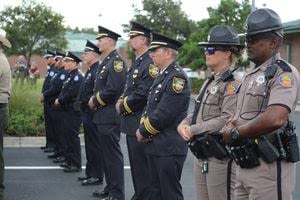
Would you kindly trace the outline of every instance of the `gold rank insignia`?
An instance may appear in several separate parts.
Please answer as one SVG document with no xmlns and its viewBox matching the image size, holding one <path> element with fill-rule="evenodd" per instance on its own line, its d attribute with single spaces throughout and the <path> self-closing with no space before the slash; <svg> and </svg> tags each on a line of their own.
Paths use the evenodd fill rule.
<svg viewBox="0 0 300 200">
<path fill-rule="evenodd" d="M 151 77 L 156 78 L 159 73 L 159 69 L 153 64 L 150 64 L 149 67 L 149 73 Z"/>
<path fill-rule="evenodd" d="M 117 72 L 122 72 L 123 70 L 123 62 L 121 61 L 114 61 L 114 70 Z"/>
<path fill-rule="evenodd" d="M 185 84 L 185 80 L 181 78 L 174 77 L 173 79 L 173 83 L 172 86 L 173 90 L 177 93 L 181 93 L 183 89 Z"/>
</svg>

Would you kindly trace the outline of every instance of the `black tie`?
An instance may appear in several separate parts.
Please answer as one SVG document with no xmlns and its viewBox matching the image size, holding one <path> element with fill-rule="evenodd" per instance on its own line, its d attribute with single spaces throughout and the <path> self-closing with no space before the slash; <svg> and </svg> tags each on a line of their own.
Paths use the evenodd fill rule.
<svg viewBox="0 0 300 200">
<path fill-rule="evenodd" d="M 209 77 L 209 78 L 207 82 L 201 91 L 201 92 L 197 99 L 196 98 L 194 113 L 193 113 L 191 125 L 195 124 L 196 122 L 197 117 L 200 109 L 201 103 L 203 99 L 204 95 L 209 84 L 214 80 L 214 76 L 213 76 Z"/>
</svg>

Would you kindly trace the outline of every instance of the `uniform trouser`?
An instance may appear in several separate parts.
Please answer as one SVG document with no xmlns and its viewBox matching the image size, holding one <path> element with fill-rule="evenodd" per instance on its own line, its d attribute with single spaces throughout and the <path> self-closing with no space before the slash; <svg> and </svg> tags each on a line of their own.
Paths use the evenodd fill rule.
<svg viewBox="0 0 300 200">
<path fill-rule="evenodd" d="M 134 195 L 136 200 L 143 200 L 147 198 L 146 196 L 147 196 L 150 184 L 150 177 L 148 163 L 147 156 L 145 153 L 145 148 L 147 144 L 145 143 L 139 143 L 136 138 L 136 136 L 126 135 L 127 146 L 128 150 L 130 165 L 135 195 Z"/>
<path fill-rule="evenodd" d="M 119 200 L 125 200 L 124 189 L 124 166 L 123 155 L 119 144 L 120 138 L 120 128 L 119 124 L 96 124 L 100 140 L 100 143 L 102 151 L 102 155 L 104 162 L 104 171 L 106 183 L 107 184 L 104 190 L 109 193 L 109 196 L 116 198 Z"/>
<path fill-rule="evenodd" d="M 250 169 L 243 169 L 238 166 L 236 171 L 237 181 L 235 192 L 235 200 L 278 200 L 277 190 L 277 163 L 275 162 L 269 164 L 264 161 L 260 158 L 260 166 Z M 293 200 L 293 193 L 295 185 L 295 164 L 286 162 L 287 161 L 281 161 L 281 182 L 282 200 Z"/>
<path fill-rule="evenodd" d="M 49 104 L 45 102 L 44 105 L 44 114 L 45 122 L 46 140 L 46 146 L 48 147 L 55 148 L 55 132 L 54 128 L 55 124 L 54 125 L 53 119 L 51 113 L 53 109 L 50 104 Z"/>
<path fill-rule="evenodd" d="M 79 132 L 81 121 L 80 117 L 80 113 L 72 110 L 70 110 L 63 112 L 63 115 L 64 119 L 63 119 L 65 131 L 65 135 L 67 147 L 66 150 L 66 155 L 67 163 L 74 166 L 81 168 L 81 152 L 80 143 Z"/>
<path fill-rule="evenodd" d="M 87 161 L 86 164 L 86 168 L 85 172 L 87 177 L 96 177 L 102 180 L 104 175 L 103 158 L 101 154 L 101 148 L 96 126 L 95 125 L 92 121 L 92 114 L 88 112 L 81 112 L 81 119 L 83 124 L 84 132 L 85 145 L 86 157 Z"/>
<path fill-rule="evenodd" d="M 208 165 L 208 172 L 204 174 L 201 173 L 201 167 L 204 161 L 196 158 L 194 160 L 194 169 L 195 183 L 197 198 L 197 200 L 227 200 L 227 189 L 229 183 L 230 185 L 230 199 L 233 200 L 234 191 L 236 174 L 235 172 L 236 166 L 234 162 L 232 162 L 232 165 L 229 165 L 229 159 L 219 160 L 213 157 L 209 157 L 207 161 Z M 228 170 L 231 166 L 230 170 L 231 180 L 227 180 Z"/>
<path fill-rule="evenodd" d="M 7 127 L 8 123 L 8 104 L 0 104 L 0 200 L 3 200 L 4 198 L 4 166 L 3 149 L 3 136 Z"/>
<path fill-rule="evenodd" d="M 56 146 L 56 151 L 59 156 L 66 156 L 66 147 L 67 145 L 65 136 L 64 131 L 65 133 L 65 127 L 64 129 L 65 124 L 63 122 L 63 111 L 59 108 L 55 108 L 57 109 L 53 109 L 52 113 L 53 119 L 53 123 L 55 124 L 54 129 L 54 135 Z"/>
<path fill-rule="evenodd" d="M 150 200 L 183 200 L 184 198 L 182 192 L 182 187 L 180 183 L 181 176 L 183 167 L 186 157 L 186 155 L 176 155 L 166 156 L 148 155 L 149 160 L 150 174 L 151 178 L 150 183 L 151 188 L 150 189 Z"/>
</svg>

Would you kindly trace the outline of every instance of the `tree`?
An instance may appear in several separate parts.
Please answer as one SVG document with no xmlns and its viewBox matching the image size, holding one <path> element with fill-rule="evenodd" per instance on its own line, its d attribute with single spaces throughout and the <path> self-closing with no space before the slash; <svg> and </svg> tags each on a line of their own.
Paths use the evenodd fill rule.
<svg viewBox="0 0 300 200">
<path fill-rule="evenodd" d="M 143 10 L 138 10 L 140 9 L 135 8 L 135 12 L 134 16 L 132 20 L 140 23 L 150 28 L 154 31 L 168 36 L 175 39 L 182 41 L 189 37 L 192 32 L 196 29 L 196 23 L 193 21 L 188 19 L 188 17 L 181 9 L 181 0 L 143 0 Z M 128 31 L 128 26 L 124 25 L 126 26 Z"/>
<path fill-rule="evenodd" d="M 0 26 L 7 32 L 7 36 L 10 40 L 12 44 L 12 48 L 6 52 L 10 55 L 25 55 L 26 59 L 30 61 L 31 56 L 34 54 L 40 55 L 46 49 L 59 49 L 61 50 L 67 47 L 67 41 L 65 37 L 65 29 L 62 24 L 63 20 L 63 16 L 54 12 L 48 7 L 41 3 L 36 3 L 34 0 L 30 1 L 23 0 L 22 5 L 14 7 L 8 7 L 3 10 L 0 14 Z"/>
<path fill-rule="evenodd" d="M 198 69 L 205 68 L 205 61 L 204 50 L 200 48 L 197 44 L 201 41 L 207 41 L 207 37 L 211 28 L 216 25 L 228 25 L 233 27 L 240 33 L 245 32 L 245 27 L 244 25 L 247 17 L 251 10 L 250 3 L 249 5 L 249 0 L 245 0 L 241 2 L 241 4 L 234 0 L 221 0 L 219 7 L 216 10 L 210 7 L 207 9 L 209 14 L 209 19 L 204 19 L 198 22 L 198 28 L 188 39 L 181 49 L 179 56 L 179 60 L 182 65 L 188 65 L 194 70 Z M 238 64 L 242 64 L 240 59 Z"/>
</svg>

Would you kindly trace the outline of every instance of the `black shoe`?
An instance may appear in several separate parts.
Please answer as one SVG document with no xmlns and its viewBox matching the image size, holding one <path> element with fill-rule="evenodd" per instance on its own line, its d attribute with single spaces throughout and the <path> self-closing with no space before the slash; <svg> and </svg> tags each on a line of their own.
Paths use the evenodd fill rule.
<svg viewBox="0 0 300 200">
<path fill-rule="evenodd" d="M 76 172 L 80 172 L 82 169 L 79 167 L 74 166 L 72 165 L 67 166 L 69 167 L 64 168 L 64 172 L 71 173 Z"/>
<path fill-rule="evenodd" d="M 82 185 L 84 186 L 93 185 L 102 185 L 103 183 L 103 181 L 98 178 L 92 177 L 91 177 L 87 179 L 82 181 Z"/>
<path fill-rule="evenodd" d="M 53 161 L 53 163 L 62 163 L 66 161 L 66 158 L 62 156 L 60 156 L 56 157 Z"/>
<path fill-rule="evenodd" d="M 48 147 L 44 149 L 44 152 L 48 153 L 53 152 L 54 152 L 55 149 L 51 147 Z"/>
<path fill-rule="evenodd" d="M 64 163 L 59 164 L 60 167 L 67 168 L 70 166 L 67 162 L 62 162 Z"/>
<path fill-rule="evenodd" d="M 102 199 L 108 198 L 109 194 L 109 193 L 103 190 L 104 191 L 96 191 L 92 193 L 93 198 L 94 197 L 98 197 Z"/>
<path fill-rule="evenodd" d="M 47 147 L 48 146 L 41 146 L 40 149 L 45 150 Z"/>
<path fill-rule="evenodd" d="M 55 151 L 54 153 L 48 155 L 47 157 L 50 159 L 54 159 L 58 157 L 59 157 L 59 153 L 58 155 Z"/>
<path fill-rule="evenodd" d="M 90 178 L 90 177 L 85 176 L 81 176 L 76 179 L 79 181 L 83 181 Z"/>
</svg>

